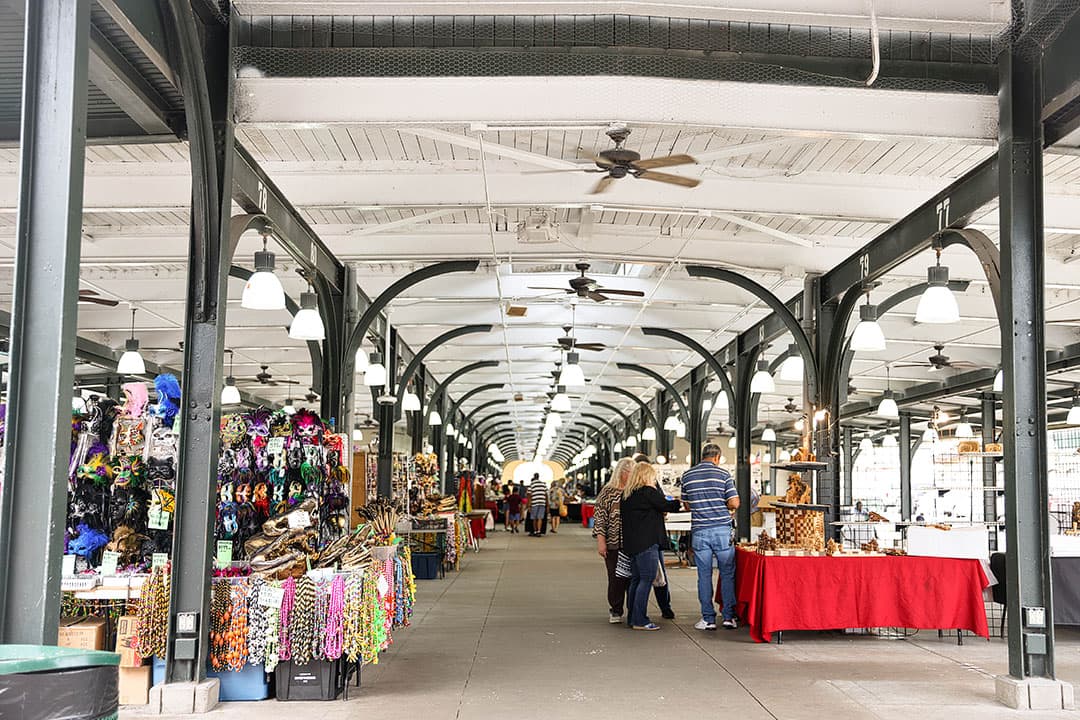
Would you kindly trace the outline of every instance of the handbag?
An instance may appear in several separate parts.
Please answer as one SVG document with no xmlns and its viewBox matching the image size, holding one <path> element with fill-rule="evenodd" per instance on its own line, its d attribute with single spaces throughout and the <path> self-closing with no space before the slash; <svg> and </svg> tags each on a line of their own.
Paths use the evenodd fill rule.
<svg viewBox="0 0 1080 720">
<path fill-rule="evenodd" d="M 665 587 L 667 583 L 665 570 L 662 561 L 658 561 L 658 570 L 652 584 L 653 587 Z"/>
<path fill-rule="evenodd" d="M 630 560 L 629 556 L 620 550 L 618 553 L 617 562 L 615 572 L 615 576 L 619 578 L 630 578 L 632 575 Z"/>
<path fill-rule="evenodd" d="M 559 508 L 559 516 L 562 518 L 566 518 L 568 514 L 568 509 L 565 503 L 560 503 Z"/>
</svg>

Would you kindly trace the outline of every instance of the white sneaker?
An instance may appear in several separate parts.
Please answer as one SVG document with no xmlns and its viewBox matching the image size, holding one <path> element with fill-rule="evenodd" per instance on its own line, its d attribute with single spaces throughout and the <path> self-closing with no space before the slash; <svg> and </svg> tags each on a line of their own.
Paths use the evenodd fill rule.
<svg viewBox="0 0 1080 720">
<path fill-rule="evenodd" d="M 620 624 L 624 621 L 622 615 L 612 614 L 614 613 L 609 613 L 609 624 Z"/>
<path fill-rule="evenodd" d="M 703 631 L 715 631 L 717 628 L 715 622 L 709 622 L 701 618 L 695 625 L 695 629 Z"/>
<path fill-rule="evenodd" d="M 738 628 L 738 624 L 736 619 L 732 618 L 723 620 L 722 624 L 725 629 L 733 630 Z"/>
</svg>

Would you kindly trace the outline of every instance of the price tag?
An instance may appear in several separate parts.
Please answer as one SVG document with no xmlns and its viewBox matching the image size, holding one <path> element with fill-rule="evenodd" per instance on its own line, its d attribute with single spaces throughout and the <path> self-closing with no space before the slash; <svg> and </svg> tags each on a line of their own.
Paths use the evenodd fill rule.
<svg viewBox="0 0 1080 720">
<path fill-rule="evenodd" d="M 99 569 L 102 576 L 111 576 L 116 575 L 119 558 L 119 553 L 114 551 L 104 551 L 102 557 L 101 565 Z"/>
<path fill-rule="evenodd" d="M 75 575 L 75 568 L 76 556 L 72 554 L 67 554 L 62 557 L 62 576 L 66 577 Z"/>
<path fill-rule="evenodd" d="M 303 529 L 309 527 L 311 524 L 310 514 L 305 511 L 296 511 L 288 515 L 289 527 L 291 529 Z"/>
<path fill-rule="evenodd" d="M 259 591 L 259 604 L 264 607 L 280 609 L 284 595 L 284 589 L 273 585 L 264 585 Z"/>
<path fill-rule="evenodd" d="M 151 569 L 163 568 L 168 562 L 169 558 L 167 553 L 153 553 L 152 558 Z"/>
<path fill-rule="evenodd" d="M 163 530 L 168 529 L 171 513 L 165 511 L 159 507 L 151 507 L 148 516 L 148 529 Z"/>
<path fill-rule="evenodd" d="M 380 576 L 377 581 L 377 586 L 378 592 L 381 597 L 385 597 L 390 588 L 388 582 L 384 577 Z"/>
<path fill-rule="evenodd" d="M 279 455 L 284 451 L 285 441 L 285 437 L 272 437 L 267 442 L 267 452 L 271 455 Z"/>
<path fill-rule="evenodd" d="M 216 563 L 220 569 L 231 564 L 233 556 L 233 545 L 232 541 L 224 540 L 218 540 L 216 547 Z"/>
</svg>

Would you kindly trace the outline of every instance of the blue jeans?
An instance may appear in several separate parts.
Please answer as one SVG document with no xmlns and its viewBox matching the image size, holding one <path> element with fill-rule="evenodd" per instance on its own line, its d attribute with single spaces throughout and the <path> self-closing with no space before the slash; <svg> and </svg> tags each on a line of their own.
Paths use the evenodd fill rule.
<svg viewBox="0 0 1080 720">
<path fill-rule="evenodd" d="M 659 564 L 658 545 L 654 545 L 632 556 L 631 561 L 632 575 L 628 594 L 630 602 L 629 618 L 631 626 L 638 627 L 646 625 L 650 623 L 647 613 L 649 597 L 653 581 L 656 576 Z"/>
<path fill-rule="evenodd" d="M 731 539 L 731 526 L 725 525 L 692 530 L 692 545 L 698 576 L 698 592 L 702 616 L 705 621 L 716 623 L 716 612 L 713 600 L 715 591 L 712 572 L 715 562 L 719 569 L 721 594 L 723 602 L 722 615 L 723 619 L 731 619 L 735 617 L 735 551 Z"/>
</svg>

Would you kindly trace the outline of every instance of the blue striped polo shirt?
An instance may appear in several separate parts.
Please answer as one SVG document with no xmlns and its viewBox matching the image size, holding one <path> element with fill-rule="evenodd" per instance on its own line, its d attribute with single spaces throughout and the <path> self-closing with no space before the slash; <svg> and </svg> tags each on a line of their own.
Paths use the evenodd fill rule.
<svg viewBox="0 0 1080 720">
<path fill-rule="evenodd" d="M 739 496 L 729 473 L 711 462 L 704 461 L 687 470 L 682 477 L 682 499 L 690 505 L 692 517 L 692 528 L 697 529 L 719 526 L 730 526 L 733 522 L 727 506 L 727 500 Z"/>
</svg>

